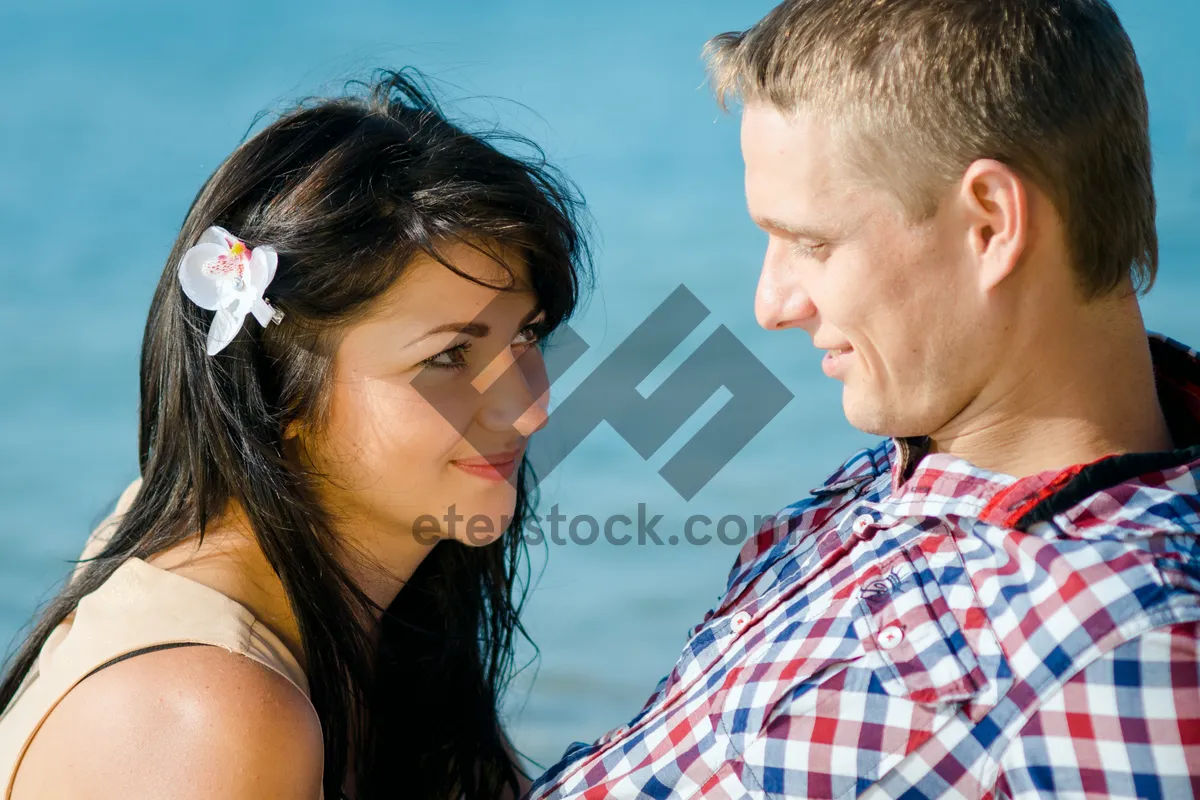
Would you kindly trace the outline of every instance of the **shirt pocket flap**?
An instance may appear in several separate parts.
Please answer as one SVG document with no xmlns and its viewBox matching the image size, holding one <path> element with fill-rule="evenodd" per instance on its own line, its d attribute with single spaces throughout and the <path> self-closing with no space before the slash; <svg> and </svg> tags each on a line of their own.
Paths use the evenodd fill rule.
<svg viewBox="0 0 1200 800">
<path fill-rule="evenodd" d="M 875 672 L 887 694 L 925 705 L 964 703 L 979 694 L 987 682 L 986 676 L 950 608 L 918 543 L 871 567 L 862 584 L 854 627 L 866 653 L 865 659 L 877 668 Z"/>
</svg>

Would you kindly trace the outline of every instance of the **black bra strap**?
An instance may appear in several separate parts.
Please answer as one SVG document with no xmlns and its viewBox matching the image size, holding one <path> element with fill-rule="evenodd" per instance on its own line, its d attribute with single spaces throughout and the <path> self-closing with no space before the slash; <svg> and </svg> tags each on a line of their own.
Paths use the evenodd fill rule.
<svg viewBox="0 0 1200 800">
<path fill-rule="evenodd" d="M 181 647 L 196 646 L 210 646 L 199 642 L 176 642 L 153 645 L 128 652 L 114 658 L 98 666 L 85 675 L 84 679 L 93 675 L 103 669 L 135 656 L 157 651 Z"/>
</svg>

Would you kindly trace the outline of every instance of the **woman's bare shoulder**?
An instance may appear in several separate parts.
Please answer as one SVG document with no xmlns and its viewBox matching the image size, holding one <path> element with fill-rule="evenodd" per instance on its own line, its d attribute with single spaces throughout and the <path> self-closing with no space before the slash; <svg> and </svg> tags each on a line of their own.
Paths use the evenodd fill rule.
<svg viewBox="0 0 1200 800">
<path fill-rule="evenodd" d="M 169 797 L 185 800 L 219 797 L 234 800 L 269 798 L 317 798 L 321 790 L 323 747 L 320 723 L 308 699 L 284 677 L 246 657 L 213 646 L 189 646 L 143 654 L 101 670 L 75 687 L 50 714 L 34 739 L 19 768 L 11 800 L 57 797 L 118 798 L 127 799 Z"/>
</svg>

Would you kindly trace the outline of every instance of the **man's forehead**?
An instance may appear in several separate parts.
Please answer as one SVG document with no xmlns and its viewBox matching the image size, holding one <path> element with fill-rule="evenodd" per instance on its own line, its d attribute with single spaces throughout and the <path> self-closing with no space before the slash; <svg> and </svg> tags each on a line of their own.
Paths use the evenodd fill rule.
<svg viewBox="0 0 1200 800">
<path fill-rule="evenodd" d="M 849 156 L 844 128 L 832 125 L 809 113 L 782 111 L 767 103 L 755 102 L 744 107 L 742 123 L 742 143 L 747 201 L 751 215 L 760 226 L 787 232 L 801 231 L 823 217 L 853 213 L 858 209 L 884 204 L 890 205 L 893 199 L 863 175 Z"/>
<path fill-rule="evenodd" d="M 748 102 L 743 109 L 741 133 L 743 146 L 753 149 L 756 153 L 777 155 L 794 154 L 802 150 L 821 155 L 832 155 L 837 149 L 836 127 L 806 109 L 784 110 L 767 102 Z"/>
<path fill-rule="evenodd" d="M 797 120 L 769 106 L 748 106 L 743 115 L 742 132 L 742 148 L 746 171 L 746 193 L 751 212 L 758 222 L 771 221 L 775 227 L 786 231 L 785 225 L 796 214 L 805 215 L 846 194 L 849 184 L 838 164 L 831 137 L 810 120 Z"/>
</svg>

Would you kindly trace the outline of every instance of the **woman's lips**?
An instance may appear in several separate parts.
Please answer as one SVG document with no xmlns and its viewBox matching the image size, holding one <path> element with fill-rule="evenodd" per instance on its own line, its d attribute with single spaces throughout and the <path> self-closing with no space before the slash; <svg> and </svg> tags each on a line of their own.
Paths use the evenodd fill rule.
<svg viewBox="0 0 1200 800">
<path fill-rule="evenodd" d="M 506 481 L 514 474 L 523 456 L 523 450 L 518 449 L 477 458 L 452 460 L 452 464 L 467 473 L 491 481 Z"/>
</svg>

